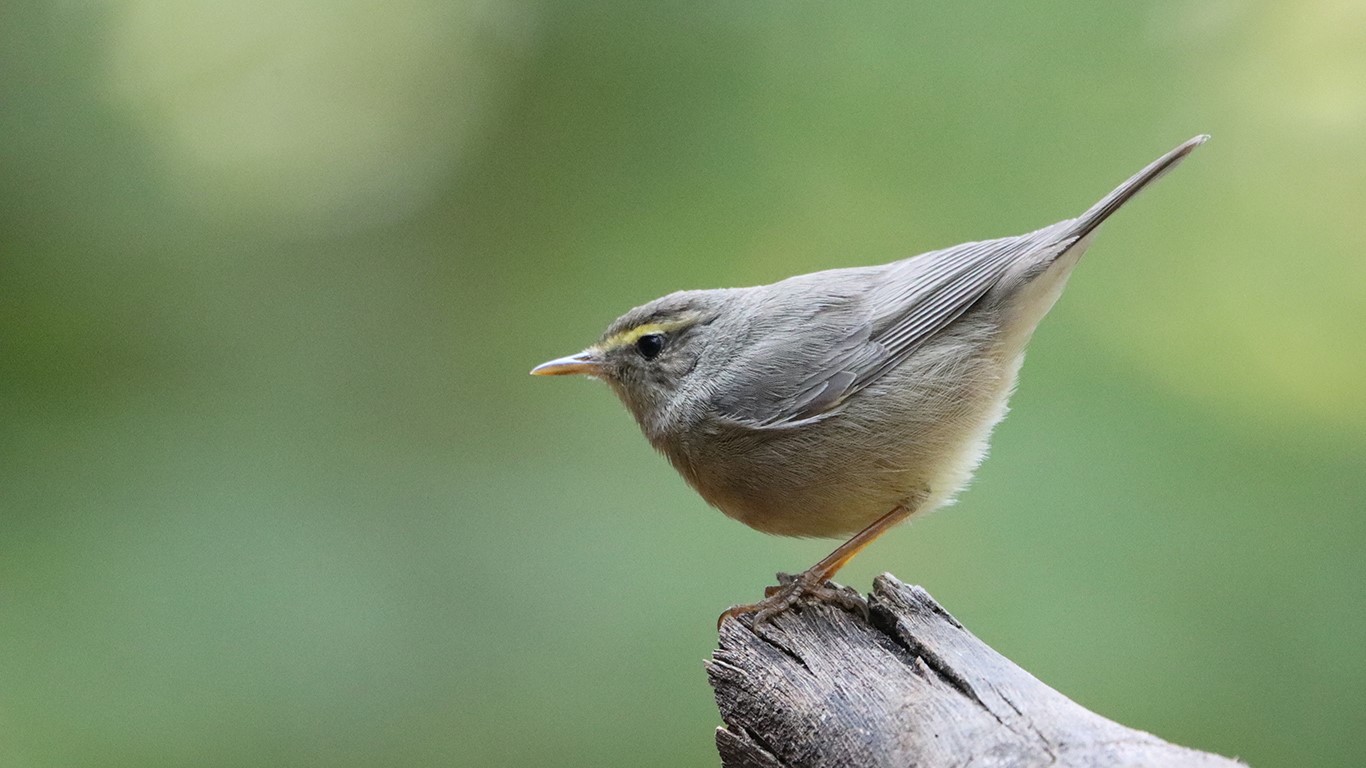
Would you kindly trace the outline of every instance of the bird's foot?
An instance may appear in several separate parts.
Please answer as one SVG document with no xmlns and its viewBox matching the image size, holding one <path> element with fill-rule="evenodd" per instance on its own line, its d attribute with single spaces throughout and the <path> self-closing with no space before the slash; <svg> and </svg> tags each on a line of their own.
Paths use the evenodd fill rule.
<svg viewBox="0 0 1366 768">
<path fill-rule="evenodd" d="M 738 619 L 742 616 L 752 614 L 751 626 L 756 629 L 802 601 L 831 604 L 866 618 L 868 614 L 868 605 L 861 595 L 854 589 L 823 579 L 821 572 L 813 569 L 795 575 L 784 573 L 776 574 L 779 584 L 765 588 L 765 599 L 757 603 L 733 606 L 722 613 L 718 620 L 718 629 L 727 618 Z"/>
</svg>

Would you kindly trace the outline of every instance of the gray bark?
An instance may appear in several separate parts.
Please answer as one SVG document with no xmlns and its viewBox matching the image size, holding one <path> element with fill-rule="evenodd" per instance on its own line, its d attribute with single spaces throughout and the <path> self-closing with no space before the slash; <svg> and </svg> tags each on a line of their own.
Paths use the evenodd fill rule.
<svg viewBox="0 0 1366 768">
<path fill-rule="evenodd" d="M 1034 678 L 971 634 L 923 590 L 884 574 L 875 580 L 867 619 L 832 606 L 802 603 L 755 631 L 741 621 L 727 620 L 720 630 L 720 645 L 706 666 L 725 726 L 717 728 L 716 740 L 724 768 L 767 768 L 879 766 L 1077 766 L 1158 766 L 1180 768 L 1238 768 L 1240 762 L 1170 744 L 1092 713 Z"/>
</svg>

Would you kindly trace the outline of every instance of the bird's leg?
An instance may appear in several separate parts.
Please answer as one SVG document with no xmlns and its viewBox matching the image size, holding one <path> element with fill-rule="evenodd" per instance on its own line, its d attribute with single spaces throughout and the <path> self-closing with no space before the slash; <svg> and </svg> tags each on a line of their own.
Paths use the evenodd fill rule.
<svg viewBox="0 0 1366 768">
<path fill-rule="evenodd" d="M 867 605 L 856 591 L 827 583 L 847 562 L 878 537 L 910 515 L 913 507 L 900 504 L 856 534 L 810 568 L 796 575 L 778 573 L 779 585 L 765 589 L 765 599 L 755 604 L 733 606 L 718 617 L 718 628 L 725 619 L 753 613 L 755 626 L 761 625 L 789 608 L 805 596 L 824 602 L 829 602 L 859 613 L 866 613 Z"/>
</svg>

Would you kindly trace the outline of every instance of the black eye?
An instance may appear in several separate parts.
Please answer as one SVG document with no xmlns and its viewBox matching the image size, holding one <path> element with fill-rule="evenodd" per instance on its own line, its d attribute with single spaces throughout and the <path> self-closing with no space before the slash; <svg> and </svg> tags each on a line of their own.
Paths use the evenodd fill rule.
<svg viewBox="0 0 1366 768">
<path fill-rule="evenodd" d="M 645 360 L 652 360 L 658 356 L 662 351 L 665 345 L 665 338 L 663 334 L 651 333 L 642 336 L 638 338 L 635 345 L 638 352 Z"/>
</svg>

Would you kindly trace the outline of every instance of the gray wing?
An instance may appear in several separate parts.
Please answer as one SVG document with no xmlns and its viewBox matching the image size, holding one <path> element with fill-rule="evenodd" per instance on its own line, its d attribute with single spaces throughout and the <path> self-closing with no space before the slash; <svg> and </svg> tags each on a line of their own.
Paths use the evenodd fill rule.
<svg viewBox="0 0 1366 768">
<path fill-rule="evenodd" d="M 843 402 L 908 359 L 918 348 L 969 310 L 1022 258 L 1035 258 L 1042 249 L 1057 251 L 1064 246 L 1053 227 L 1026 235 L 959 245 L 874 269 L 817 273 L 770 286 L 773 291 L 788 298 L 786 303 L 771 301 L 753 308 L 758 311 L 787 309 L 793 296 L 813 295 L 821 305 L 814 312 L 800 306 L 766 327 L 772 338 L 753 338 L 749 352 L 729 368 L 736 374 L 718 389 L 718 411 L 751 427 L 772 428 L 800 425 L 837 411 Z"/>
<path fill-rule="evenodd" d="M 851 387 L 850 393 L 871 383 L 906 360 L 922 344 L 964 314 L 1019 263 L 1052 259 L 1076 238 L 1059 237 L 1058 225 L 1028 234 L 960 245 L 895 264 L 887 280 L 872 293 L 876 329 L 871 340 L 885 347 L 888 355 L 876 366 L 859 372 Z"/>
<path fill-rule="evenodd" d="M 879 268 L 836 271 L 803 276 L 767 288 L 786 292 L 786 301 L 768 301 L 772 317 L 759 324 L 760 336 L 750 340 L 749 352 L 726 368 L 734 373 L 716 389 L 718 410 L 735 420 L 753 427 L 794 426 L 836 412 L 843 402 L 907 360 L 923 344 L 958 319 L 1019 264 L 1034 267 L 1046 263 L 1091 232 L 1139 192 L 1159 178 L 1210 137 L 1201 135 L 1184 142 L 1131 177 L 1081 216 L 1025 235 L 960 245 Z M 793 287 L 797 296 L 808 296 L 817 307 L 792 306 Z"/>
</svg>

